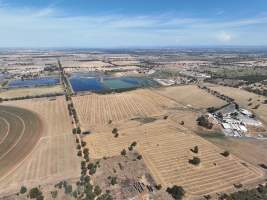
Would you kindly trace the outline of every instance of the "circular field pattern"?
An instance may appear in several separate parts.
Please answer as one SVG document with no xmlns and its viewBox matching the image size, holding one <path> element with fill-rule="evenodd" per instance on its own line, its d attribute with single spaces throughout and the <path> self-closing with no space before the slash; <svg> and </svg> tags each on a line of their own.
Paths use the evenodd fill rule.
<svg viewBox="0 0 267 200">
<path fill-rule="evenodd" d="M 0 106 L 0 179 L 19 165 L 32 150 L 40 139 L 42 132 L 42 124 L 40 118 L 34 113 L 25 109 L 15 107 L 7 106 Z"/>
</svg>

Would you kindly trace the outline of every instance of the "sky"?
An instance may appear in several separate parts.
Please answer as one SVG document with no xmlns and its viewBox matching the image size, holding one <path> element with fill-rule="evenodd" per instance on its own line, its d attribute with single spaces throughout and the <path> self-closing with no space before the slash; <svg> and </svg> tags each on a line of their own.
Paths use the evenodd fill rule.
<svg viewBox="0 0 267 200">
<path fill-rule="evenodd" d="M 148 47 L 172 47 L 195 46 L 267 46 L 267 0 L 0 0 L 0 48 L 11 47 L 56 47 L 93 48 Z"/>
</svg>

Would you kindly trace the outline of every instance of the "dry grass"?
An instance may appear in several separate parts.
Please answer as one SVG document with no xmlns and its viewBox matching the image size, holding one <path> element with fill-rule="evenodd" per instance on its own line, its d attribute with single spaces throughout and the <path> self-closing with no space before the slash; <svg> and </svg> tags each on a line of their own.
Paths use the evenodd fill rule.
<svg viewBox="0 0 267 200">
<path fill-rule="evenodd" d="M 219 107 L 227 103 L 225 103 L 225 102 L 220 99 L 217 98 L 198 88 L 197 86 L 193 85 L 188 85 L 184 86 L 180 86 L 163 88 L 157 92 L 176 101 L 181 104 L 197 109 L 207 108 L 212 106 L 217 107 Z"/>
<path fill-rule="evenodd" d="M 267 155 L 266 153 L 267 149 L 267 145 L 266 141 L 262 140 L 252 139 L 247 138 L 242 140 L 235 138 L 224 137 L 220 138 L 212 137 L 207 137 L 207 139 L 217 145 L 218 147 L 226 149 L 240 158 L 256 166 L 260 166 L 258 165 L 263 164 L 267 165 Z"/>
<path fill-rule="evenodd" d="M 80 163 L 78 157 L 76 156 L 75 143 L 75 139 L 71 132 L 72 129 L 71 120 L 68 115 L 66 103 L 63 97 L 60 97 L 53 101 L 49 101 L 46 99 L 32 100 L 28 100 L 8 102 L 11 105 L 29 109 L 30 110 L 37 113 L 43 124 L 44 130 L 43 135 L 35 148 L 29 156 L 18 166 L 16 170 L 4 179 L 0 181 L 0 193 L 4 194 L 10 191 L 17 191 L 21 185 L 38 185 L 79 176 Z"/>
<path fill-rule="evenodd" d="M 128 147 L 134 141 L 138 142 L 137 149 L 143 157 L 147 165 L 156 181 L 164 186 L 169 186 L 174 184 L 183 186 L 189 195 L 202 195 L 207 193 L 211 193 L 233 188 L 233 184 L 250 182 L 259 178 L 263 175 L 249 164 L 245 165 L 241 164 L 242 161 L 233 156 L 226 158 L 219 154 L 224 151 L 218 148 L 200 137 L 187 131 L 184 127 L 179 127 L 170 121 L 160 120 L 153 123 L 128 129 L 119 130 L 119 137 L 115 138 L 111 132 L 103 132 L 97 133 L 87 136 L 86 140 L 92 157 L 97 158 L 101 158 L 105 156 L 112 156 L 120 154 L 121 150 Z M 194 156 L 198 156 L 201 160 L 200 166 L 193 166 L 187 162 Z M 197 145 L 199 148 L 199 153 L 195 155 L 190 149 Z"/>
<path fill-rule="evenodd" d="M 171 108 L 177 105 L 175 102 L 156 93 L 149 90 L 137 90 L 123 93 L 106 95 L 101 95 L 93 94 L 81 96 L 77 96 L 73 98 L 74 104 L 76 108 L 82 127 L 86 129 L 89 128 L 89 129 L 100 125 L 100 126 L 108 124 L 109 120 L 112 120 L 112 122 L 127 120 L 137 117 L 146 117 L 155 115 L 159 115 L 165 113 L 166 109 Z"/>
<path fill-rule="evenodd" d="M 29 88 L 21 88 L 11 89 L 1 92 L 0 93 L 0 97 L 3 98 L 13 98 L 18 97 L 33 96 L 49 94 L 62 93 L 63 91 L 63 89 L 61 85 L 55 85 L 57 86 L 47 87 Z"/>
</svg>

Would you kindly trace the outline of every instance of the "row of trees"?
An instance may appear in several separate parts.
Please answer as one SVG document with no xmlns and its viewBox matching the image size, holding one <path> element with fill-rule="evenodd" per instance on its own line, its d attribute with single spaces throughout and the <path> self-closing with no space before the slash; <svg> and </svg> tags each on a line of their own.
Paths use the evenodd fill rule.
<svg viewBox="0 0 267 200">
<path fill-rule="evenodd" d="M 207 91 L 209 93 L 229 103 L 235 102 L 234 101 L 234 99 L 223 94 L 220 94 L 220 93 L 209 88 L 205 86 L 201 87 L 202 86 L 197 86 L 200 88 Z"/>
<path fill-rule="evenodd" d="M 8 98 L 0 98 L 0 102 L 5 101 L 21 100 L 36 98 L 44 98 L 55 97 L 64 95 L 65 94 L 61 92 L 57 92 L 57 93 L 44 94 L 38 95 L 30 95 L 18 97 Z"/>
</svg>

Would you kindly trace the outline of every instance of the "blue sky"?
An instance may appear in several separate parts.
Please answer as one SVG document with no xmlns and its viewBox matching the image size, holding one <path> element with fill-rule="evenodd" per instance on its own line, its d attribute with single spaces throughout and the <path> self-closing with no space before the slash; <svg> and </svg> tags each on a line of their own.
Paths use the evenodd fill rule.
<svg viewBox="0 0 267 200">
<path fill-rule="evenodd" d="M 97 47 L 101 48 L 118 47 L 159 47 L 176 46 L 251 45 L 267 45 L 267 0 L 261 0 L 160 0 L 45 0 L 0 0 L 0 47 L 80 47 L 93 48 Z"/>
</svg>

